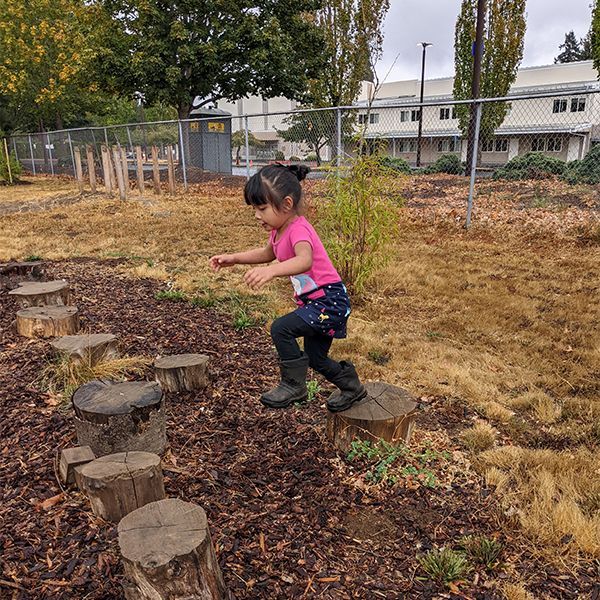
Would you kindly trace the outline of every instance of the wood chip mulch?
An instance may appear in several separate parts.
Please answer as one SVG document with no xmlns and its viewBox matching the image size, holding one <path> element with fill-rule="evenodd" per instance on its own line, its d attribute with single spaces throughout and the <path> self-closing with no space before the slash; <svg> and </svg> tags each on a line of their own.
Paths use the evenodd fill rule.
<svg viewBox="0 0 600 600">
<path fill-rule="evenodd" d="M 452 461 L 439 467 L 439 484 L 432 488 L 410 479 L 385 489 L 366 486 L 359 470 L 331 447 L 324 436 L 326 392 L 307 405 L 282 411 L 268 411 L 256 400 L 260 392 L 276 383 L 275 354 L 262 327 L 236 331 L 226 315 L 178 302 L 156 300 L 153 295 L 164 286 L 158 282 L 129 278 L 116 262 L 82 259 L 49 264 L 47 278 L 68 278 L 86 331 L 118 334 L 123 352 L 149 356 L 186 351 L 210 354 L 211 385 L 202 393 L 167 394 L 169 448 L 163 459 L 167 495 L 202 505 L 207 512 L 217 556 L 232 600 L 253 599 L 500 598 L 499 585 L 510 577 L 504 565 L 490 574 L 478 569 L 452 589 L 426 579 L 416 557 L 431 548 L 455 544 L 464 534 L 495 535 L 505 544 L 504 562 L 528 578 L 530 590 L 552 598 L 580 598 L 593 589 L 592 577 L 545 569 L 500 531 L 495 498 L 467 466 Z M 36 381 L 51 357 L 48 343 L 18 337 L 11 325 L 17 308 L 12 299 L 2 292 L 0 306 L 0 599 L 123 599 L 116 527 L 94 516 L 85 497 L 73 489 L 63 489 L 56 478 L 59 449 L 77 445 L 69 409 L 58 409 Z M 438 398 L 428 398 L 431 408 L 423 417 L 415 439 L 457 440 L 454 431 L 468 425 L 464 409 Z M 460 445 L 453 443 L 437 449 L 458 457 Z"/>
</svg>

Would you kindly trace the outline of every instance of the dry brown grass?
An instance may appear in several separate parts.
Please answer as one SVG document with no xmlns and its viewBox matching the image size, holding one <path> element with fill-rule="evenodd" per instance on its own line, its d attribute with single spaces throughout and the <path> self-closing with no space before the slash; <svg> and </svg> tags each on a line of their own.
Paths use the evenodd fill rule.
<svg viewBox="0 0 600 600">
<path fill-rule="evenodd" d="M 505 600 L 535 600 L 535 597 L 527 591 L 523 585 L 511 583 L 506 583 L 503 588 L 503 592 Z"/>
<path fill-rule="evenodd" d="M 356 306 L 349 324 L 349 338 L 335 343 L 333 356 L 352 358 L 365 378 L 382 378 L 416 392 L 462 398 L 498 427 L 513 423 L 516 412 L 526 417 L 526 425 L 594 446 L 600 442 L 600 427 L 596 424 L 600 413 L 600 340 L 599 245 L 580 245 L 574 237 L 538 234 L 514 225 L 495 228 L 490 224 L 465 232 L 451 222 L 417 221 L 404 210 L 388 265 L 373 276 L 365 302 Z M 244 206 L 240 191 L 214 183 L 195 187 L 186 195 L 127 201 L 88 198 L 67 208 L 53 208 L 44 212 L 0 217 L 0 259 L 35 254 L 54 259 L 85 255 L 100 257 L 131 256 L 128 267 L 132 275 L 157 277 L 193 295 L 209 290 L 218 296 L 236 290 L 244 294 L 241 265 L 214 275 L 208 268 L 208 258 L 214 253 L 238 250 L 265 243 L 264 235 L 254 224 L 251 210 Z M 567 531 L 577 549 L 598 555 L 589 532 L 598 532 L 596 518 L 585 512 L 584 503 L 590 501 L 582 487 L 597 476 L 579 468 L 592 460 L 576 453 L 574 460 L 549 450 L 542 456 L 517 447 L 514 462 L 534 471 L 524 473 L 501 461 L 503 448 L 486 453 L 487 479 L 497 481 L 506 501 L 515 502 L 524 515 L 521 521 L 526 532 L 543 544 L 560 545 Z M 289 311 L 290 286 L 284 280 L 274 282 L 265 293 L 264 310 Z M 564 473 L 547 465 L 560 464 Z M 384 348 L 387 360 L 380 360 Z"/>
<path fill-rule="evenodd" d="M 490 449 L 495 444 L 497 433 L 486 421 L 478 421 L 474 426 L 462 432 L 461 438 L 466 447 L 473 451 L 478 452 Z"/>
<path fill-rule="evenodd" d="M 41 200 L 46 200 L 68 195 L 76 195 L 79 191 L 77 185 L 73 180 L 41 176 L 36 177 L 26 176 L 22 177 L 19 185 L 7 186 L 0 186 L 0 206 L 11 203 L 28 202 L 37 202 Z"/>
</svg>

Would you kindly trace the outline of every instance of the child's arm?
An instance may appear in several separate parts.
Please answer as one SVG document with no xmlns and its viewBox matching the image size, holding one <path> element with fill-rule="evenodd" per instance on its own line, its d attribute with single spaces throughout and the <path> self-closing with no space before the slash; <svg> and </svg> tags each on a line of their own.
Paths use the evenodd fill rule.
<svg viewBox="0 0 600 600">
<path fill-rule="evenodd" d="M 313 260 L 312 246 L 306 241 L 300 241 L 294 247 L 294 251 L 296 256 L 277 264 L 266 267 L 260 267 L 251 269 L 245 274 L 244 279 L 251 289 L 260 289 L 262 286 L 275 277 L 296 275 L 307 271 L 311 268 Z"/>
<path fill-rule="evenodd" d="M 217 255 L 210 258 L 210 265 L 213 270 L 218 270 L 223 267 L 232 266 L 236 264 L 255 264 L 268 263 L 273 261 L 275 257 L 271 244 L 269 244 L 263 248 L 258 248 L 238 253 Z"/>
</svg>

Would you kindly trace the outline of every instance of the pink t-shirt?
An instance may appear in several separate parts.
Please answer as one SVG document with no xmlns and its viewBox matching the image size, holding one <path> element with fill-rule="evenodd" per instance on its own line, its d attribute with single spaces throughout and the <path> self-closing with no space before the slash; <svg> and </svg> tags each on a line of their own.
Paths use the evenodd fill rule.
<svg viewBox="0 0 600 600">
<path fill-rule="evenodd" d="M 296 257 L 294 246 L 301 241 L 307 242 L 312 246 L 313 260 L 312 266 L 307 272 L 290 277 L 296 297 L 307 294 L 327 284 L 337 283 L 342 280 L 333 265 L 317 233 L 305 217 L 300 216 L 287 226 L 280 238 L 276 240 L 277 230 L 270 231 L 270 242 L 277 260 L 281 262 Z M 326 295 L 319 289 L 315 294 L 307 297 L 312 299 Z"/>
</svg>

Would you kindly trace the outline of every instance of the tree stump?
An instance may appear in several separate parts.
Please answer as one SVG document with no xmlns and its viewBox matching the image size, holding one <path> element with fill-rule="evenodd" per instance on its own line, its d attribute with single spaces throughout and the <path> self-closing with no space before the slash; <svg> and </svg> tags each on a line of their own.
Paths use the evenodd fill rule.
<svg viewBox="0 0 600 600">
<path fill-rule="evenodd" d="M 166 499 L 152 503 L 132 512 L 122 519 L 118 526 L 119 542 L 127 582 L 124 586 L 126 600 L 225 600 L 226 591 L 212 544 L 205 511 L 199 506 L 176 499 Z"/>
<path fill-rule="evenodd" d="M 19 287 L 9 292 L 9 295 L 14 296 L 18 304 L 23 308 L 42 306 L 65 306 L 69 305 L 70 299 L 70 290 L 68 282 L 61 280 L 56 280 L 47 282 L 22 282 Z"/>
<path fill-rule="evenodd" d="M 44 275 L 43 262 L 41 261 L 13 261 L 6 263 L 0 263 L 0 275 L 15 275 L 21 277 L 29 277 L 38 280 Z"/>
<path fill-rule="evenodd" d="M 59 467 L 59 475 L 62 482 L 67 485 L 74 483 L 76 479 L 75 473 L 77 468 L 86 464 L 94 460 L 95 456 L 90 447 L 88 446 L 62 449 L 61 453 Z"/>
<path fill-rule="evenodd" d="M 133 451 L 113 454 L 101 457 L 86 464 L 79 473 L 81 490 L 89 497 L 93 513 L 108 521 L 117 522 L 129 513 L 149 503 L 166 498 L 159 456 L 153 453 Z"/>
<path fill-rule="evenodd" d="M 110 360 L 119 357 L 116 335 L 110 334 L 85 334 L 83 335 L 70 335 L 51 342 L 51 346 L 60 354 L 67 355 L 71 361 L 76 363 L 80 362 L 92 366 L 102 361 Z"/>
<path fill-rule="evenodd" d="M 352 441 L 357 438 L 363 440 L 376 441 L 381 438 L 392 444 L 409 441 L 411 435 L 418 410 L 418 404 L 406 390 L 383 382 L 369 382 L 364 385 L 368 392 L 366 398 L 355 404 L 345 411 L 334 413 L 328 413 L 327 422 L 327 435 L 337 448 L 345 452 L 350 449 Z"/>
<path fill-rule="evenodd" d="M 16 328 L 18 333 L 23 336 L 31 338 L 43 338 L 58 337 L 71 334 L 75 334 L 79 329 L 79 316 L 78 309 L 73 306 L 45 306 L 41 307 L 31 307 L 17 311 L 16 324 Z"/>
<path fill-rule="evenodd" d="M 156 359 L 154 364 L 156 377 L 164 391 L 174 392 L 187 390 L 202 389 L 208 384 L 208 365 L 209 357 L 201 354 L 182 354 L 176 355 L 160 357 Z"/>
<path fill-rule="evenodd" d="M 87 383 L 77 389 L 73 395 L 72 401 L 75 412 L 74 420 L 79 445 L 89 445 L 98 457 L 119 452 L 144 451 L 161 455 L 166 444 L 165 414 L 163 393 L 158 383 L 151 382 L 126 382 L 120 383 L 96 380 Z"/>
</svg>

